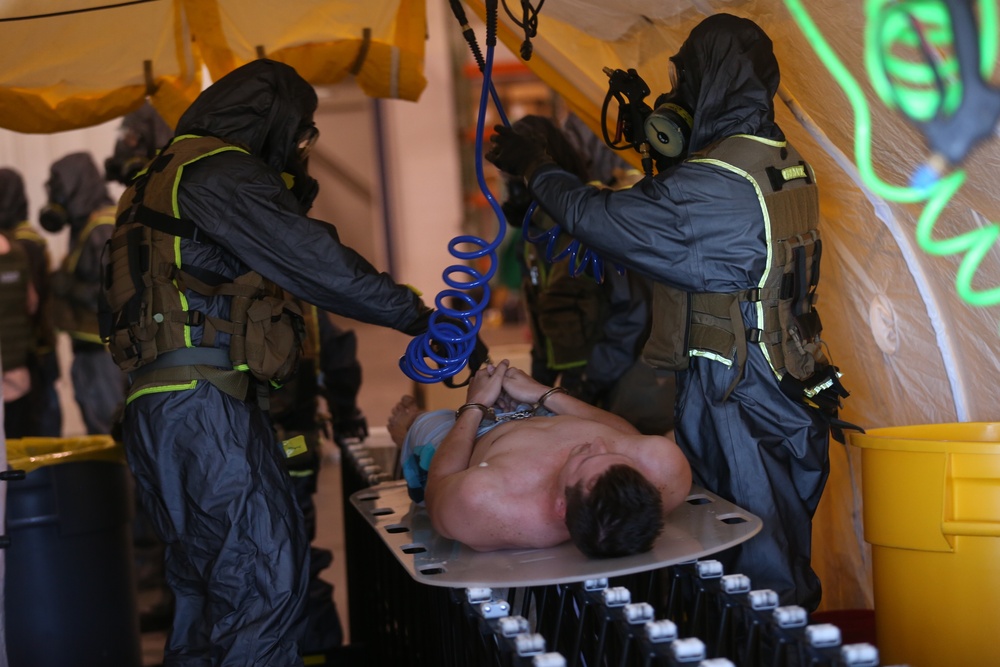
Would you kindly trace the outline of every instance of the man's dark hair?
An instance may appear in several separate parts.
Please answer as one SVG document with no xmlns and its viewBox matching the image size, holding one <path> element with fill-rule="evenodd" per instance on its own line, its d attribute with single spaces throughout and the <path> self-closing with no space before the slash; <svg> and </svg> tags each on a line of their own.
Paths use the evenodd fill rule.
<svg viewBox="0 0 1000 667">
<path fill-rule="evenodd" d="M 587 557 L 602 558 L 625 556 L 650 550 L 664 525 L 662 498 L 658 489 L 636 469 L 624 464 L 618 464 L 610 467 L 597 479 L 589 493 L 585 493 L 582 481 L 566 489 L 566 524 L 573 542 Z"/>
</svg>

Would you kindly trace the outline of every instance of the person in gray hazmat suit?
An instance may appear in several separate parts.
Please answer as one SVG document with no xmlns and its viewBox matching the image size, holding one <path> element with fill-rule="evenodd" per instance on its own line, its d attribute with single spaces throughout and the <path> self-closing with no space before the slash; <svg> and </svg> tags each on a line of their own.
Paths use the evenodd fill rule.
<svg viewBox="0 0 1000 667">
<path fill-rule="evenodd" d="M 268 389 L 294 375 L 303 331 L 301 312 L 285 291 L 331 312 L 415 335 L 425 331 L 431 311 L 411 288 L 398 284 L 340 241 L 334 226 L 305 216 L 319 187 L 306 171 L 306 156 L 318 133 L 312 120 L 318 102 L 315 90 L 288 65 L 261 58 L 234 70 L 203 91 L 177 122 L 175 138 L 121 196 L 115 232 L 110 244 L 106 286 L 110 314 L 105 331 L 114 358 L 131 377 L 122 427 L 124 444 L 140 497 L 166 546 L 166 577 L 177 599 L 173 627 L 165 649 L 165 666 L 299 665 L 309 573 L 309 543 L 285 464 L 286 454 L 275 435 L 266 408 Z"/>
<path fill-rule="evenodd" d="M 46 186 L 49 201 L 39 210 L 39 221 L 44 230 L 54 234 L 68 227 L 70 235 L 68 252 L 51 276 L 52 317 L 55 327 L 68 335 L 72 342 L 73 358 L 70 371 L 75 397 L 88 434 L 110 434 L 124 399 L 126 380 L 111 358 L 99 331 L 99 312 L 101 307 L 103 252 L 114 228 L 115 207 L 101 173 L 91 153 L 75 151 L 52 163 Z"/>
<path fill-rule="evenodd" d="M 830 429 L 841 440 L 844 423 L 836 417 L 844 392 L 837 370 L 821 352 L 819 316 L 813 307 L 820 257 L 818 192 L 812 170 L 787 141 L 774 119 L 774 99 L 780 74 L 770 38 L 753 21 L 719 13 L 698 24 L 671 60 L 673 91 L 657 99 L 654 115 L 678 105 L 693 117 L 687 159 L 623 191 L 600 190 L 584 186 L 578 178 L 557 168 L 535 142 L 499 125 L 487 158 L 503 171 L 525 177 L 532 195 L 568 232 L 613 260 L 654 279 L 652 329 L 642 354 L 655 367 L 679 370 L 675 436 L 692 467 L 695 482 L 761 517 L 763 531 L 740 546 L 719 555 L 727 572 L 747 574 L 755 588 L 773 588 L 783 604 L 797 604 L 814 611 L 820 600 L 821 585 L 811 566 L 811 522 L 829 472 L 828 443 Z"/>
</svg>

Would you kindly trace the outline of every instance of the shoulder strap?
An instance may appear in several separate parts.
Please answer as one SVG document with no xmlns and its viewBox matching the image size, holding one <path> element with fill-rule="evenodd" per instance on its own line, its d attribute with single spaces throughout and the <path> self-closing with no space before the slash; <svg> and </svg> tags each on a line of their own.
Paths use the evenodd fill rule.
<svg viewBox="0 0 1000 667">
<path fill-rule="evenodd" d="M 201 231 L 193 221 L 181 215 L 177 195 L 184 168 L 188 165 L 215 154 L 233 150 L 247 153 L 245 149 L 225 142 L 218 138 L 209 136 L 180 135 L 138 175 L 135 186 L 135 196 L 130 207 L 120 212 L 117 223 L 120 225 L 128 221 L 137 220 L 161 232 L 200 242 L 210 241 L 208 235 Z"/>
</svg>

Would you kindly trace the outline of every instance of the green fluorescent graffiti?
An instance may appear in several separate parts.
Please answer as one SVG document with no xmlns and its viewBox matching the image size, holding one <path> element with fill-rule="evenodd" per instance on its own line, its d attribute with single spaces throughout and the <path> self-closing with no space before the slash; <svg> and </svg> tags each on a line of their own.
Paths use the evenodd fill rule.
<svg viewBox="0 0 1000 667">
<path fill-rule="evenodd" d="M 872 84 L 882 103 L 918 124 L 954 112 L 962 102 L 963 92 L 956 59 L 950 56 L 953 34 L 947 6 L 940 0 L 866 0 L 865 61 Z M 965 182 L 966 174 L 961 168 L 948 172 L 949 164 L 939 155 L 934 155 L 920 168 L 909 186 L 897 186 L 883 181 L 874 170 L 871 145 L 872 121 L 869 106 L 862 89 L 833 51 L 799 0 L 785 0 L 786 6 L 820 58 L 846 94 L 853 109 L 855 125 L 855 160 L 863 182 L 877 196 L 890 201 L 908 204 L 924 204 L 915 229 L 915 237 L 922 250 L 931 255 L 963 255 L 955 279 L 956 293 L 966 302 L 979 308 L 1000 304 L 1000 286 L 977 290 L 973 285 L 980 266 L 1000 236 L 1000 227 L 995 222 L 944 240 L 934 237 L 935 225 L 943 210 Z M 980 69 L 986 81 L 997 52 L 997 26 L 996 7 L 991 0 L 979 2 Z M 923 54 L 922 63 L 901 56 L 907 52 Z"/>
</svg>

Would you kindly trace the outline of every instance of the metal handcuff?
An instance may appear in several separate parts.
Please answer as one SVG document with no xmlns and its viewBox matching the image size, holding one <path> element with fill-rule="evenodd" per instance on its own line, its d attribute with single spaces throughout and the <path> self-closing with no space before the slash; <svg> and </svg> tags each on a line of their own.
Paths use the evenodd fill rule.
<svg viewBox="0 0 1000 667">
<path fill-rule="evenodd" d="M 547 391 L 529 408 L 524 408 L 516 410 L 512 412 L 497 414 L 494 408 L 480 403 L 466 403 L 456 410 L 455 415 L 456 421 L 460 418 L 463 412 L 472 409 L 479 409 L 483 414 L 483 421 L 493 421 L 497 423 L 501 423 L 523 419 L 535 416 L 538 410 L 543 407 L 545 400 L 555 393 L 568 393 L 564 387 L 559 386 L 551 388 Z"/>
</svg>

